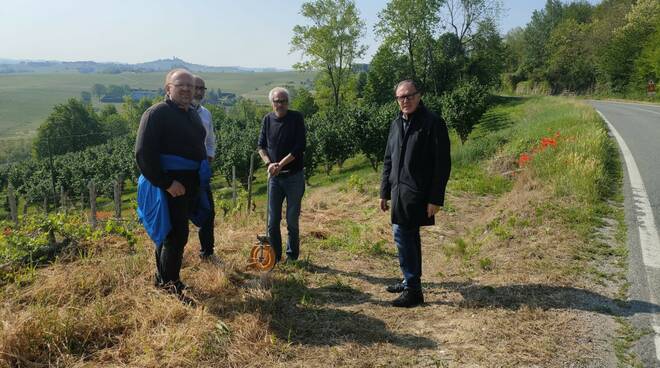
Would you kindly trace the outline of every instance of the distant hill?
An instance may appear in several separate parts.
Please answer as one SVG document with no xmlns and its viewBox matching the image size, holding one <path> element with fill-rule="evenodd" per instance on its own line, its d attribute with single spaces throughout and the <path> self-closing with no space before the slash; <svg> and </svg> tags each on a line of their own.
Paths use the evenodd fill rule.
<svg viewBox="0 0 660 368">
<path fill-rule="evenodd" d="M 70 62 L 56 61 L 41 61 L 0 59 L 0 74 L 29 73 L 78 72 L 84 74 L 94 73 L 111 74 L 118 74 L 124 72 L 146 73 L 167 71 L 176 68 L 184 68 L 194 72 L 220 73 L 225 72 L 237 73 L 246 72 L 276 72 L 285 70 L 274 68 L 249 68 L 237 66 L 209 66 L 189 63 L 179 58 L 174 57 L 170 59 L 162 59 L 143 63 L 133 64 L 109 62 L 79 61 Z"/>
</svg>

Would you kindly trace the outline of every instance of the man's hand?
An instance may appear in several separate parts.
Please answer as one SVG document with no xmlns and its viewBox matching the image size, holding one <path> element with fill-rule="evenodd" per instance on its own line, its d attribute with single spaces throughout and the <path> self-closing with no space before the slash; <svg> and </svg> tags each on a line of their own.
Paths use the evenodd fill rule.
<svg viewBox="0 0 660 368">
<path fill-rule="evenodd" d="M 179 196 L 184 195 L 186 191 L 184 186 L 179 182 L 175 180 L 172 183 L 166 190 L 172 197 L 176 197 Z"/>
<path fill-rule="evenodd" d="M 388 210 L 389 210 L 388 200 L 384 199 L 380 199 L 380 209 L 384 212 Z"/>
<path fill-rule="evenodd" d="M 213 163 L 212 162 L 214 158 L 214 157 L 211 156 L 207 156 L 207 160 L 209 163 Z"/>
<path fill-rule="evenodd" d="M 433 204 L 429 203 L 427 206 L 427 217 L 432 217 L 440 210 L 440 206 Z"/>
<path fill-rule="evenodd" d="M 267 170 L 271 177 L 272 176 L 277 176 L 280 170 L 280 166 L 279 163 L 271 163 L 270 165 L 269 163 Z"/>
</svg>

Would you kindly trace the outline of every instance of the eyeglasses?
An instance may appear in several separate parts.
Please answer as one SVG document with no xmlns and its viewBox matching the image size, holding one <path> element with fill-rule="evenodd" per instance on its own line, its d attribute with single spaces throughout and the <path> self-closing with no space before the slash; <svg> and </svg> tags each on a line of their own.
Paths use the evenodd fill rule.
<svg viewBox="0 0 660 368">
<path fill-rule="evenodd" d="M 196 86 L 195 89 L 198 90 L 204 90 L 204 91 L 208 89 L 206 87 L 202 87 Z"/>
<path fill-rule="evenodd" d="M 407 95 L 400 96 L 396 96 L 396 98 L 399 102 L 403 102 L 407 100 L 412 100 L 413 97 L 419 94 L 418 90 L 417 92 L 412 93 Z"/>
<path fill-rule="evenodd" d="M 184 88 L 193 89 L 194 87 L 194 85 L 193 84 L 185 83 L 169 83 L 172 85 L 177 88 Z"/>
<path fill-rule="evenodd" d="M 273 100 L 271 101 L 275 104 L 288 104 L 288 100 L 284 99 L 279 99 L 277 100 Z"/>
</svg>

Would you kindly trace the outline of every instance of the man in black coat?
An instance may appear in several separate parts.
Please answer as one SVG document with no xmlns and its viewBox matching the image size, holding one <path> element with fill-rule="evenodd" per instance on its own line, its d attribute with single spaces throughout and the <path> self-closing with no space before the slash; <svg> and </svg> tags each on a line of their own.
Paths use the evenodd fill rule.
<svg viewBox="0 0 660 368">
<path fill-rule="evenodd" d="M 403 281 L 387 287 L 387 292 L 402 293 L 392 304 L 397 307 L 412 307 L 423 303 L 423 295 L 421 285 L 422 265 L 420 227 L 434 225 L 435 215 L 444 204 L 445 190 L 451 169 L 450 144 L 446 124 L 434 113 L 428 110 L 421 101 L 420 91 L 413 80 L 404 80 L 395 87 L 395 95 L 401 111 L 391 124 L 384 160 L 384 165 L 380 193 L 380 207 L 383 212 L 389 209 L 388 200 L 392 200 L 391 213 L 394 239 L 398 250 L 399 262 L 403 277 Z"/>
</svg>

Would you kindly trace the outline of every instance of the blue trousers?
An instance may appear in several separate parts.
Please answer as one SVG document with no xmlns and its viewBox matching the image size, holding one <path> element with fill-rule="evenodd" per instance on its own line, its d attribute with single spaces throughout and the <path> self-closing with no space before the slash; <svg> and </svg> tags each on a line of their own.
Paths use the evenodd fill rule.
<svg viewBox="0 0 660 368">
<path fill-rule="evenodd" d="M 421 290 L 422 261 L 421 252 L 420 226 L 405 226 L 393 224 L 393 230 L 394 240 L 397 247 L 400 267 L 403 275 L 405 288 L 415 290 Z"/>
<path fill-rule="evenodd" d="M 299 253 L 299 217 L 301 209 L 301 202 L 305 189 L 305 181 L 303 172 L 301 171 L 288 175 L 280 175 L 270 178 L 268 187 L 269 193 L 269 210 L 268 233 L 271 244 L 276 254 L 276 261 L 280 261 L 282 254 L 282 240 L 280 228 L 280 224 L 282 215 L 282 207 L 285 198 L 287 203 L 286 210 L 286 218 L 288 237 L 286 252 L 288 258 L 294 260 L 298 259 Z"/>
</svg>

